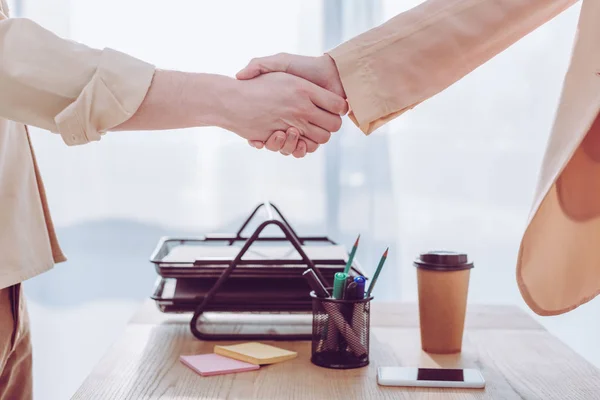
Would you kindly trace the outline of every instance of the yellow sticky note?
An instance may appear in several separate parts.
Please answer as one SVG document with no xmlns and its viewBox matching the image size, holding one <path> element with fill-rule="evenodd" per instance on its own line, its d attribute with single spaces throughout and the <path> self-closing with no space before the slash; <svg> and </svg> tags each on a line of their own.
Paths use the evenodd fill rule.
<svg viewBox="0 0 600 400">
<path fill-rule="evenodd" d="M 256 342 L 250 342 L 236 345 L 224 346 L 216 345 L 214 349 L 214 353 L 242 361 L 257 365 L 273 364 L 289 360 L 297 357 L 297 353 L 292 351 L 287 350 L 264 344 Z"/>
</svg>

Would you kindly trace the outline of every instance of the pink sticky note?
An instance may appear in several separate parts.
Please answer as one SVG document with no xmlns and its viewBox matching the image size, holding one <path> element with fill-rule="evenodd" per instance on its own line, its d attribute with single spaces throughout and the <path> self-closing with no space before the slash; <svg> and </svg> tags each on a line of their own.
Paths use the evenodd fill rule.
<svg viewBox="0 0 600 400">
<path fill-rule="evenodd" d="M 259 369 L 259 366 L 245 362 L 232 359 L 216 354 L 204 354 L 202 355 L 180 356 L 180 361 L 187 366 L 202 376 L 211 376 L 215 375 L 250 371 Z"/>
</svg>

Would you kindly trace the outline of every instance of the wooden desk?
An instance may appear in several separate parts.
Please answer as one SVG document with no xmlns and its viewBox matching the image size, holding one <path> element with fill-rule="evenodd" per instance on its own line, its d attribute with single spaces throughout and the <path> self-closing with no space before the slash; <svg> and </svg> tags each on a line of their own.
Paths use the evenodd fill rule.
<svg viewBox="0 0 600 400">
<path fill-rule="evenodd" d="M 182 365 L 177 358 L 181 355 L 209 353 L 217 342 L 203 342 L 194 338 L 188 328 L 189 317 L 162 315 L 151 302 L 147 302 L 132 320 L 121 339 L 117 342 L 85 381 L 73 398 L 79 399 L 236 399 L 507 399 L 591 399 L 600 397 L 600 371 L 554 337 L 522 310 L 511 306 L 469 306 L 463 350 L 461 355 L 439 356 L 428 355 L 420 350 L 417 309 L 414 304 L 373 303 L 370 364 L 367 368 L 341 371 L 321 368 L 310 364 L 310 342 L 279 342 L 274 344 L 300 353 L 297 359 L 279 364 L 264 367 L 257 371 L 210 377 L 201 377 Z M 470 367 L 480 369 L 487 382 L 485 390 L 469 390 L 390 388 L 377 386 L 376 367 L 393 365 L 432 367 Z"/>
</svg>

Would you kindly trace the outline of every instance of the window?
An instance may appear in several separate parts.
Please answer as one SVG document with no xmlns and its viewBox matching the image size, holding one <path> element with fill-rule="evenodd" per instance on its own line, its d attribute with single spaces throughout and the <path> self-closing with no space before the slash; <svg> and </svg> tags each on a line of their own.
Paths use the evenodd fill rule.
<svg viewBox="0 0 600 400">
<path fill-rule="evenodd" d="M 368 139 L 349 123 L 324 149 L 301 161 L 254 149 L 234 135 L 213 127 L 169 132 L 110 133 L 98 144 L 68 148 L 58 136 L 32 129 L 32 135 L 59 238 L 70 261 L 26 283 L 33 323 L 46 335 L 34 337 L 38 357 L 37 390 L 65 399 L 75 390 L 117 335 L 139 303 L 150 295 L 157 276 L 147 258 L 162 235 L 188 236 L 217 231 L 232 231 L 255 205 L 268 198 L 278 205 L 300 233 L 325 233 L 350 247 L 358 233 L 362 234 L 358 259 L 371 272 L 388 244 L 395 247 L 392 191 L 386 135 L 378 134 Z M 378 23 L 381 14 L 371 12 L 370 1 L 362 2 L 363 12 L 358 12 L 343 1 L 300 0 L 220 1 L 203 2 L 183 0 L 174 5 L 162 1 L 122 0 L 61 0 L 49 11 L 47 2 L 28 0 L 23 13 L 63 36 L 97 48 L 111 47 L 151 62 L 160 67 L 233 75 L 253 57 L 284 51 L 316 55 L 349 37 Z M 377 296 L 379 300 L 397 297 L 394 262 L 397 252 L 392 250 L 384 280 L 379 280 Z M 72 359 L 64 369 L 48 367 L 47 361 Z M 84 352 L 71 350 L 84 347 L 88 341 L 96 344 Z M 51 330 L 48 324 L 59 320 L 63 323 Z M 329 24 L 330 18 L 338 21 L 340 25 Z"/>
<path fill-rule="evenodd" d="M 217 231 L 233 231 L 254 206 L 266 199 L 274 201 L 301 233 L 325 233 L 350 247 L 358 233 L 362 234 L 357 259 L 371 272 L 385 248 L 391 246 L 390 257 L 376 293 L 377 300 L 416 301 L 416 276 L 411 262 L 422 250 L 443 249 L 467 251 L 475 262 L 469 293 L 471 302 L 523 303 L 514 280 L 516 256 L 569 56 L 579 10 L 577 5 L 448 89 L 366 138 L 347 119 L 342 128 L 322 150 L 301 161 L 253 149 L 233 134 L 212 127 L 169 132 L 110 133 L 100 143 L 68 149 L 58 136 L 32 129 L 33 139 L 59 237 L 70 261 L 26 283 L 34 335 L 36 391 L 48 399 L 69 397 L 123 328 L 131 313 L 150 295 L 156 275 L 147 258 L 161 235 L 187 236 Z M 97 48 L 112 47 L 166 68 L 233 75 L 253 57 L 281 52 L 317 55 L 415 5 L 422 1 L 368 0 L 237 0 L 168 2 L 155 0 L 8 0 L 14 14 L 31 18 L 58 34 Z M 543 320 L 555 333 L 581 351 L 588 342 L 571 337 L 560 325 Z M 586 325 L 591 338 L 600 327 Z"/>
</svg>

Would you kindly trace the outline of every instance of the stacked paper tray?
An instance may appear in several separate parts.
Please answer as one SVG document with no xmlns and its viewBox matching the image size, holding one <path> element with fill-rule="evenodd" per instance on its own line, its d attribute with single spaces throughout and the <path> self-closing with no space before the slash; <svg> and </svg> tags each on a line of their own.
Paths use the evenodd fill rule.
<svg viewBox="0 0 600 400">
<path fill-rule="evenodd" d="M 311 306 L 310 289 L 302 274 L 308 267 L 297 250 L 287 242 L 266 239 L 258 240 L 245 254 L 207 306 L 205 311 L 272 312 L 311 312 Z M 159 277 L 152 297 L 156 302 L 162 312 L 193 312 L 242 249 L 243 241 L 231 243 L 229 239 L 220 240 L 190 239 L 162 239 L 152 259 Z M 301 247 L 303 252 L 310 258 L 325 280 L 325 285 L 330 286 L 335 273 L 343 271 L 347 260 L 347 252 L 344 246 L 337 245 L 326 239 L 306 240 Z M 355 275 L 364 275 L 357 262 L 353 262 L 351 273 Z"/>
<path fill-rule="evenodd" d="M 240 241 L 230 244 L 227 239 L 220 241 L 213 239 L 178 239 L 169 238 L 161 240 L 151 260 L 155 265 L 156 271 L 160 276 L 168 278 L 185 278 L 218 277 L 221 273 L 236 257 L 242 249 L 244 242 Z M 238 268 L 233 271 L 232 276 L 261 277 L 266 275 L 282 277 L 297 275 L 298 271 L 303 272 L 307 267 L 300 255 L 289 243 L 283 242 L 278 243 L 265 238 L 257 241 L 246 253 L 238 263 Z M 332 272 L 342 270 L 348 260 L 345 246 L 333 244 L 329 241 L 321 240 L 308 242 L 302 246 L 302 250 L 314 263 L 319 265 L 319 270 L 332 276 Z"/>
<path fill-rule="evenodd" d="M 325 286 L 331 286 L 335 273 L 343 270 L 347 260 L 347 250 L 324 236 L 299 236 L 277 207 L 268 201 L 257 206 L 234 234 L 218 235 L 208 235 L 198 238 L 164 238 L 160 240 L 151 258 L 160 277 L 157 281 L 153 297 L 162 312 L 192 312 L 190 328 L 193 335 L 202 340 L 311 340 L 312 313 L 311 289 L 302 274 L 310 267 Z M 258 224 L 250 236 L 243 235 L 262 208 L 267 218 Z M 350 270 L 351 275 L 365 275 L 355 261 Z M 264 236 L 270 230 L 279 231 L 279 236 Z"/>
</svg>

